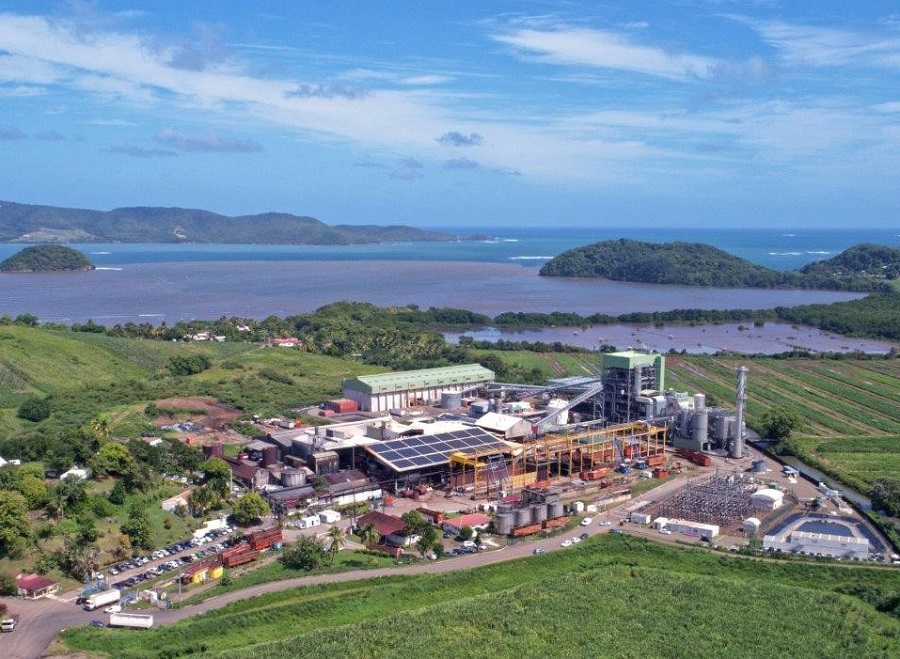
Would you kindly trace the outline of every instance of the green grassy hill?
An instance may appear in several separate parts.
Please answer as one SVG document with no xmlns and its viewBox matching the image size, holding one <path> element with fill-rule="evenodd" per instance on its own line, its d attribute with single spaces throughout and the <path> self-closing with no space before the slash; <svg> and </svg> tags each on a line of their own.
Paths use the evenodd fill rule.
<svg viewBox="0 0 900 659">
<path fill-rule="evenodd" d="M 786 651 L 791 657 L 896 656 L 900 649 L 900 620 L 887 610 L 900 585 L 900 572 L 873 568 L 750 561 L 696 550 L 662 546 L 638 539 L 606 535 L 564 551 L 466 571 L 411 577 L 396 577 L 301 588 L 249 599 L 148 633 L 81 628 L 64 633 L 64 643 L 70 652 L 93 652 L 115 657 L 274 657 L 297 656 L 398 657 L 572 657 L 785 656 Z"/>
</svg>

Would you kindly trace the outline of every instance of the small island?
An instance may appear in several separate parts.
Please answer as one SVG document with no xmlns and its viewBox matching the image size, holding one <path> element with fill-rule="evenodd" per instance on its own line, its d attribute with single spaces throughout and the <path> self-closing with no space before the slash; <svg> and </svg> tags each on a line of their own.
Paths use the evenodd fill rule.
<svg viewBox="0 0 900 659">
<path fill-rule="evenodd" d="M 868 244 L 855 246 L 833 258 L 808 265 L 796 271 L 778 271 L 760 266 L 711 246 L 699 243 L 674 242 L 670 243 L 652 243 L 626 239 L 600 242 L 569 250 L 548 261 L 539 271 L 542 276 L 599 278 L 639 283 L 736 288 L 797 288 L 870 292 L 891 291 L 900 271 L 900 249 Z"/>
<path fill-rule="evenodd" d="M 75 249 L 60 245 L 45 244 L 28 247 L 8 258 L 0 264 L 0 271 L 10 273 L 58 272 L 63 271 L 83 271 L 96 269 L 95 267 L 83 253 Z"/>
</svg>

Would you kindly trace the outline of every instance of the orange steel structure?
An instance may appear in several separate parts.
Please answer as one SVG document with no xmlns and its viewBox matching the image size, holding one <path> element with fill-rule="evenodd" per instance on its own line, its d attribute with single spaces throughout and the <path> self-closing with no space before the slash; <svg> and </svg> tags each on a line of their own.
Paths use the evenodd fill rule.
<svg viewBox="0 0 900 659">
<path fill-rule="evenodd" d="M 522 442 L 517 448 L 511 448 L 506 457 L 508 487 L 517 490 L 538 480 L 548 480 L 556 478 L 574 478 L 585 472 L 618 467 L 620 463 L 651 459 L 657 465 L 666 460 L 666 428 L 640 421 L 597 428 L 579 428 L 566 432 L 548 434 Z M 449 456 L 450 487 L 463 487 L 480 491 L 496 486 L 489 474 L 488 455 L 466 455 L 458 453 Z"/>
</svg>

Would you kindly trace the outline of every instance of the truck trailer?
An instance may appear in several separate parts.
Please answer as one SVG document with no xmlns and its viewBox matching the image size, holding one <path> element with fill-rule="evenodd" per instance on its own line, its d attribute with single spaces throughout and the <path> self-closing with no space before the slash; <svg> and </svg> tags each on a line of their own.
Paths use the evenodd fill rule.
<svg viewBox="0 0 900 659">
<path fill-rule="evenodd" d="M 118 612 L 110 615 L 109 622 L 109 627 L 123 627 L 141 629 L 148 629 L 152 627 L 154 620 L 152 615 L 143 614 L 127 613 Z"/>
<path fill-rule="evenodd" d="M 121 597 L 121 593 L 119 589 L 111 589 L 104 591 L 98 592 L 91 595 L 87 598 L 84 604 L 84 609 L 88 611 L 92 611 L 96 609 L 119 601 Z"/>
</svg>

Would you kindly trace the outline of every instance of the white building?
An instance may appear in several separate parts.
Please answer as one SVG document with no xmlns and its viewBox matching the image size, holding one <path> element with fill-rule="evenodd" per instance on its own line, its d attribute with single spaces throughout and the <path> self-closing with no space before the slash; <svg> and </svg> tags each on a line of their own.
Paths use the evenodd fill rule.
<svg viewBox="0 0 900 659">
<path fill-rule="evenodd" d="M 767 510 L 774 510 L 780 507 L 783 503 L 784 494 L 782 491 L 769 488 L 765 488 L 757 491 L 751 495 L 751 503 L 756 509 Z"/>
<path fill-rule="evenodd" d="M 402 409 L 422 404 L 437 403 L 442 400 L 442 393 L 470 391 L 486 385 L 494 380 L 494 372 L 477 364 L 455 366 L 400 372 L 395 372 L 344 379 L 342 385 L 344 397 L 356 401 L 362 411 L 384 412 L 393 409 Z"/>
<path fill-rule="evenodd" d="M 801 552 L 809 554 L 845 558 L 868 559 L 870 548 L 868 540 L 864 538 L 799 531 L 794 531 L 783 537 L 775 536 L 765 536 L 763 543 L 763 548 L 794 552 Z"/>
</svg>

